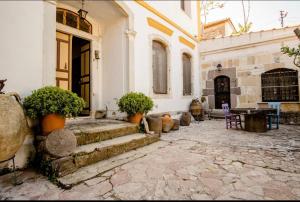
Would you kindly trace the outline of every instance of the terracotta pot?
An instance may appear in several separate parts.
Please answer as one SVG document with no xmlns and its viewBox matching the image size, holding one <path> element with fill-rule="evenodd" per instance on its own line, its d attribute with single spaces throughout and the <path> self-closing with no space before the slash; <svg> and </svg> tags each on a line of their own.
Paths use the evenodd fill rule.
<svg viewBox="0 0 300 202">
<path fill-rule="evenodd" d="M 174 124 L 174 122 L 169 114 L 165 114 L 164 116 L 163 114 L 162 121 L 162 131 L 165 132 L 169 132 L 172 128 Z"/>
<path fill-rule="evenodd" d="M 137 124 L 141 124 L 140 123 L 143 117 L 143 114 L 138 112 L 138 113 L 135 114 L 128 117 L 129 121 L 129 122 Z"/>
<path fill-rule="evenodd" d="M 180 121 L 177 119 L 173 119 L 174 124 L 171 130 L 179 130 L 180 125 Z"/>
<path fill-rule="evenodd" d="M 156 133 L 154 134 L 159 134 L 159 136 L 162 132 L 162 119 L 161 117 L 151 116 L 147 116 L 147 121 L 149 125 L 149 129 L 150 131 L 154 131 Z"/>
<path fill-rule="evenodd" d="M 191 121 L 191 114 L 188 112 L 183 112 L 180 119 L 180 125 L 183 126 L 189 126 Z"/>
<path fill-rule="evenodd" d="M 53 131 L 57 129 L 61 129 L 64 128 L 65 124 L 65 118 L 57 114 L 50 114 L 45 116 L 44 116 L 41 122 L 43 135 L 47 135 L 51 133 Z"/>
<path fill-rule="evenodd" d="M 197 122 L 198 121 L 203 120 L 203 107 L 201 102 L 197 99 L 193 99 L 190 105 L 190 110 L 191 114 Z"/>
</svg>

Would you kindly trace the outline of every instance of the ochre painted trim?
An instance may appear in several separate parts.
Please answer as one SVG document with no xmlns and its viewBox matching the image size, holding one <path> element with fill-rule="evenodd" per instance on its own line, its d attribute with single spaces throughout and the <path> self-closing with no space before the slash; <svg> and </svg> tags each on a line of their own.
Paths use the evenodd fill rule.
<svg viewBox="0 0 300 202">
<path fill-rule="evenodd" d="M 173 30 L 170 29 L 157 21 L 149 17 L 147 18 L 148 24 L 148 25 L 166 34 L 170 36 L 173 34 Z"/>
<path fill-rule="evenodd" d="M 202 33 L 202 29 L 201 25 L 202 27 L 201 16 L 201 9 L 200 0 L 198 0 L 197 3 L 197 17 L 198 31 L 198 40 L 200 41 L 202 37 L 201 38 Z"/>
<path fill-rule="evenodd" d="M 180 31 L 186 35 L 191 39 L 196 42 L 198 41 L 195 37 L 186 31 L 174 22 L 164 15 L 154 8 L 144 1 L 142 0 L 135 0 L 136 4 L 137 3 L 148 10 L 162 19 L 173 26 Z"/>
<path fill-rule="evenodd" d="M 193 49 L 195 48 L 195 44 L 194 44 L 183 37 L 181 36 L 179 36 L 179 41 L 183 44 Z"/>
</svg>

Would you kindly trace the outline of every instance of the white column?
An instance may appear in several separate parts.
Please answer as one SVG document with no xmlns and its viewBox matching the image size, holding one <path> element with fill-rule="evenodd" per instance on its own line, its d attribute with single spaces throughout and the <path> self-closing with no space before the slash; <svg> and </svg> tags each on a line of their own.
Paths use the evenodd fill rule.
<svg viewBox="0 0 300 202">
<path fill-rule="evenodd" d="M 135 74 L 134 57 L 134 40 L 136 33 L 136 31 L 128 29 L 126 32 L 128 39 L 128 63 L 129 69 L 128 67 L 129 74 L 128 72 L 129 80 L 129 91 L 135 91 Z"/>
<path fill-rule="evenodd" d="M 43 76 L 42 83 L 43 81 L 43 86 L 48 85 L 56 85 L 56 78 L 55 80 L 56 74 L 56 2 L 54 1 L 44 1 L 43 26 Z"/>
</svg>

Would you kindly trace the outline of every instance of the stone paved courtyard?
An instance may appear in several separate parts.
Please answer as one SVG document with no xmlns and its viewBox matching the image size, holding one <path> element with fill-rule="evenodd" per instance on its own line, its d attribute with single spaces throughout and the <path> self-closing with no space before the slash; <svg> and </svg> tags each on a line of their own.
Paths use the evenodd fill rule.
<svg viewBox="0 0 300 202">
<path fill-rule="evenodd" d="M 259 134 L 232 129 L 226 131 L 224 120 L 207 120 L 199 123 L 193 123 L 187 127 L 181 127 L 179 131 L 163 134 L 160 141 L 146 147 L 147 152 L 145 155 L 105 173 L 101 176 L 89 180 L 76 186 L 69 190 L 64 190 L 51 183 L 44 177 L 30 169 L 18 173 L 20 179 L 25 182 L 21 185 L 15 187 L 11 185 L 11 173 L 0 177 L 0 199 L 99 199 L 195 199 L 300 199 L 300 126 L 281 125 L 279 130 L 274 130 Z"/>
</svg>

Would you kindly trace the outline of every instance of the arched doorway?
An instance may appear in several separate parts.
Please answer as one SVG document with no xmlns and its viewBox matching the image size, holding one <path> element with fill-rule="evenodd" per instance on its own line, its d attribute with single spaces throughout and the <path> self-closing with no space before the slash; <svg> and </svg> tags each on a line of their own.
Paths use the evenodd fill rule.
<svg viewBox="0 0 300 202">
<path fill-rule="evenodd" d="M 215 103 L 215 108 L 218 109 L 222 109 L 222 103 L 228 103 L 229 107 L 231 107 L 230 96 L 230 78 L 226 76 L 219 76 L 214 79 Z"/>
<path fill-rule="evenodd" d="M 60 60 L 56 63 L 60 65 L 59 71 L 57 74 L 58 86 L 68 89 L 83 97 L 87 104 L 84 115 L 92 115 L 96 110 L 108 108 L 108 117 L 119 113 L 115 100 L 116 98 L 120 97 L 134 87 L 134 83 L 133 46 L 134 42 L 133 38 L 135 34 L 133 27 L 133 16 L 131 11 L 125 3 L 112 1 L 86 1 L 85 8 L 88 12 L 86 19 L 82 20 L 78 15 L 78 11 L 82 6 L 80 1 L 67 1 L 57 0 L 56 29 L 60 36 L 61 42 L 58 47 L 56 52 Z"/>
</svg>

